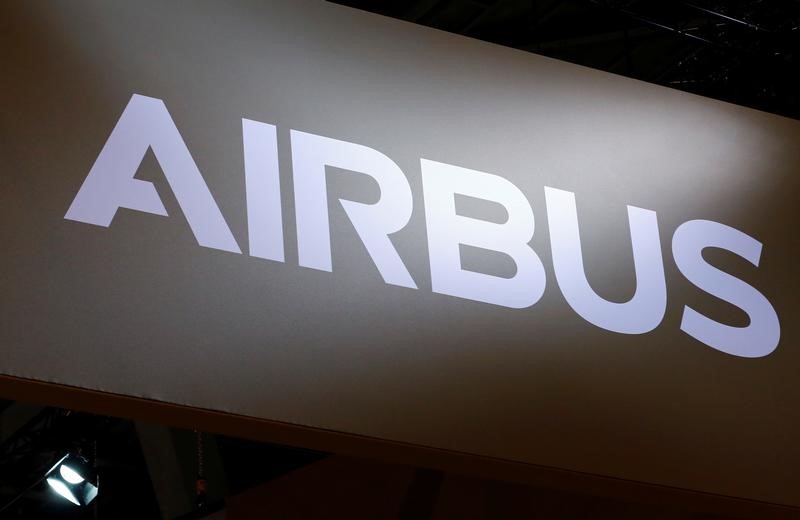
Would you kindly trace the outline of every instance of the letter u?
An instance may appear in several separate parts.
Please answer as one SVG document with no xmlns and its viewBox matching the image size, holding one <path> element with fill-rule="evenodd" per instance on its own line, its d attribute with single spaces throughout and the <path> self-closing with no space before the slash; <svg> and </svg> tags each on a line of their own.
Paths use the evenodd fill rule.
<svg viewBox="0 0 800 520">
<path fill-rule="evenodd" d="M 628 205 L 628 213 L 636 280 L 636 289 L 632 299 L 623 303 L 612 302 L 599 297 L 589 285 L 584 268 L 574 193 L 545 186 L 546 202 L 553 264 L 557 282 L 568 304 L 582 317 L 594 325 L 615 332 L 630 334 L 643 334 L 656 328 L 663 318 L 666 306 L 666 285 L 656 212 Z"/>
</svg>

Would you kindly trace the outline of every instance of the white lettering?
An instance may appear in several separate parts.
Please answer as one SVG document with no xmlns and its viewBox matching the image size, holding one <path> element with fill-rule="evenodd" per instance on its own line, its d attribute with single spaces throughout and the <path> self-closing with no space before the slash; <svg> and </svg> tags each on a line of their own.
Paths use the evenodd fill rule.
<svg viewBox="0 0 800 520">
<path fill-rule="evenodd" d="M 526 197 L 514 184 L 500 176 L 421 158 L 421 170 L 432 288 L 434 292 L 512 308 L 532 307 L 543 295 L 547 279 L 541 260 L 529 245 L 534 233 L 534 214 Z M 199 245 L 240 254 L 239 248 L 162 100 L 133 94 L 64 218 L 109 227 L 119 207 L 162 216 L 168 214 L 152 183 L 134 178 L 148 149 L 152 149 Z M 389 237 L 407 226 L 413 210 L 412 191 L 400 167 L 384 154 L 366 146 L 299 131 L 290 130 L 299 265 L 332 272 L 332 260 L 327 179 L 328 166 L 371 176 L 381 189 L 378 202 L 371 204 L 338 199 L 386 284 L 418 288 Z M 657 328 L 664 317 L 667 299 L 665 274 L 656 212 L 632 206 L 627 207 L 636 284 L 634 295 L 625 303 L 610 302 L 597 295 L 589 284 L 584 265 L 575 197 L 573 192 L 544 187 L 553 265 L 557 283 L 570 307 L 591 324 L 617 333 L 642 334 Z M 681 225 L 673 234 L 672 251 L 678 269 L 695 286 L 745 311 L 751 322 L 745 327 L 720 324 L 685 305 L 680 329 L 714 349 L 736 356 L 753 358 L 769 355 L 779 344 L 780 324 L 774 308 L 761 292 L 741 280 L 708 264 L 701 255 L 705 248 L 719 248 L 735 253 L 758 267 L 762 244 L 736 229 L 708 220 L 692 220 Z M 283 262 L 285 257 L 277 133 L 276 126 L 242 118 L 242 128 L 249 250 L 251 256 Z M 463 269 L 460 247 L 469 246 L 508 256 L 514 263 L 517 272 L 507 277 Z M 456 195 L 500 204 L 508 215 L 502 224 L 457 214 Z"/>
<path fill-rule="evenodd" d="M 433 161 L 422 159 L 421 164 L 432 283 L 434 292 L 515 308 L 523 308 L 535 304 L 543 294 L 546 282 L 543 264 L 527 243 L 532 239 L 534 230 L 534 217 L 531 207 L 524 195 L 514 184 L 499 176 Z M 504 253 L 514 259 L 517 269 L 515 276 L 507 278 L 465 270 L 461 267 L 460 244 L 470 245 Z M 456 215 L 455 193 L 499 203 L 507 210 L 508 220 L 501 224 Z"/>
<path fill-rule="evenodd" d="M 751 320 L 747 327 L 738 327 L 721 324 L 704 316 L 687 305 L 684 310 L 680 328 L 694 338 L 720 351 L 737 356 L 752 358 L 766 356 L 777 347 L 780 337 L 780 324 L 775 310 L 766 298 L 757 290 L 743 281 L 708 264 L 702 257 L 702 250 L 709 247 L 721 248 L 739 255 L 755 266 L 759 264 L 762 247 L 761 243 L 737 229 L 708 220 L 691 220 L 679 226 L 673 236 L 672 246 L 675 262 L 682 274 L 697 287 L 744 310 Z"/>
<path fill-rule="evenodd" d="M 237 253 L 241 252 L 162 100 L 134 94 L 125 109 L 67 212 L 64 218 L 105 227 L 109 226 L 119 207 L 164 216 L 168 215 L 152 183 L 134 178 L 148 147 L 152 149 L 198 243 L 202 246 Z"/>
<path fill-rule="evenodd" d="M 276 127 L 272 125 L 242 118 L 244 162 L 245 170 L 248 231 L 250 256 L 284 262 L 284 250 L 280 184 Z"/>
<path fill-rule="evenodd" d="M 567 302 L 578 314 L 591 323 L 605 329 L 625 334 L 643 334 L 656 328 L 663 318 L 666 306 L 666 286 L 657 220 L 655 212 L 628 205 L 628 213 L 636 280 L 635 295 L 626 303 L 610 302 L 598 296 L 591 288 L 585 274 L 574 193 L 545 186 L 545 193 L 553 263 L 557 282 Z"/>
<path fill-rule="evenodd" d="M 382 195 L 376 204 L 368 204 L 340 199 L 340 202 L 386 283 L 417 289 L 416 285 L 388 236 L 402 229 L 409 221 L 413 206 L 412 194 L 406 177 L 397 165 L 384 154 L 365 146 L 303 132 L 292 130 L 291 135 L 299 262 L 303 266 L 326 271 L 332 271 L 332 266 L 326 176 L 326 165 L 370 175 L 378 184 Z"/>
</svg>

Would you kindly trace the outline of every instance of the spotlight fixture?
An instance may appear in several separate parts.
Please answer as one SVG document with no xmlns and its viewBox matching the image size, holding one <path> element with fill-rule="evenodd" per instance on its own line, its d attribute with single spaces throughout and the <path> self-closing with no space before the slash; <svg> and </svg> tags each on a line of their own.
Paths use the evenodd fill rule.
<svg viewBox="0 0 800 520">
<path fill-rule="evenodd" d="M 78 506 L 86 506 L 98 495 L 98 484 L 97 475 L 86 459 L 79 455 L 69 453 L 61 458 L 45 475 L 45 479 L 49 486 L 60 496 Z"/>
</svg>

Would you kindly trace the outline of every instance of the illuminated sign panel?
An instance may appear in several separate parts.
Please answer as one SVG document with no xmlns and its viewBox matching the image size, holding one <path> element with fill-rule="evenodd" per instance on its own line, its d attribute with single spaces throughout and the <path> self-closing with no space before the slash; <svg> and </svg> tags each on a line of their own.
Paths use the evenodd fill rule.
<svg viewBox="0 0 800 520">
<path fill-rule="evenodd" d="M 0 2 L 0 59 L 2 185 L 0 189 L 0 374 L 31 379 L 459 453 L 800 507 L 800 394 L 799 243 L 800 122 L 746 109 L 313 0 L 263 0 L 221 4 L 33 2 Z"/>
</svg>

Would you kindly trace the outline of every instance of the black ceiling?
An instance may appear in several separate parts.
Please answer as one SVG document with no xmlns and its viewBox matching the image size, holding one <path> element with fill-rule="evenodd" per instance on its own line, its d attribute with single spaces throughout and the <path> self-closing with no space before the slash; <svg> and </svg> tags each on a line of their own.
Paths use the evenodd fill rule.
<svg viewBox="0 0 800 520">
<path fill-rule="evenodd" d="M 337 0 L 342 4 L 480 39 L 758 109 L 800 119 L 800 72 L 797 55 L 800 42 L 800 0 L 663 1 L 629 0 Z"/>
</svg>

